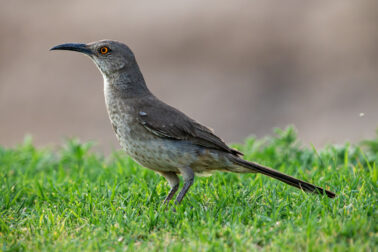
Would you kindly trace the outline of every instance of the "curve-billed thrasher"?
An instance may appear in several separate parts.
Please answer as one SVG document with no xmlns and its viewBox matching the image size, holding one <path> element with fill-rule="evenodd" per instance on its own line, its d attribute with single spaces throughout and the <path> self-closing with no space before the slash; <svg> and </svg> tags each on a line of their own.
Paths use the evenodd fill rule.
<svg viewBox="0 0 378 252">
<path fill-rule="evenodd" d="M 195 174 L 208 173 L 216 170 L 240 173 L 261 173 L 279 180 L 308 192 L 324 194 L 331 198 L 335 197 L 335 193 L 292 177 L 267 167 L 241 159 L 242 153 L 229 147 L 208 128 L 191 119 L 183 113 L 159 100 L 150 92 L 140 71 L 133 53 L 125 44 L 114 41 L 105 40 L 87 44 L 69 43 L 56 46 L 50 50 L 69 50 L 84 53 L 92 59 L 104 77 L 104 89 L 106 105 L 110 120 L 119 142 L 126 153 L 143 166 L 158 172 L 168 180 L 171 190 L 163 202 L 168 203 L 177 191 L 179 186 L 178 174 L 182 174 L 185 183 L 175 202 L 180 203 L 193 182 Z"/>
</svg>

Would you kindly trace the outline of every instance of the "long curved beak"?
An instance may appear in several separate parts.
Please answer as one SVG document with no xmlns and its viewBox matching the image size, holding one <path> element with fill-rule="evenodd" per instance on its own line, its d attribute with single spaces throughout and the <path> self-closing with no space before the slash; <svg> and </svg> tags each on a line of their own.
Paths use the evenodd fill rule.
<svg viewBox="0 0 378 252">
<path fill-rule="evenodd" d="M 53 50 L 66 50 L 79 52 L 89 55 L 93 54 L 92 53 L 92 51 L 88 48 L 86 44 L 76 43 L 66 43 L 64 44 L 58 45 L 51 48 L 50 51 Z"/>
</svg>

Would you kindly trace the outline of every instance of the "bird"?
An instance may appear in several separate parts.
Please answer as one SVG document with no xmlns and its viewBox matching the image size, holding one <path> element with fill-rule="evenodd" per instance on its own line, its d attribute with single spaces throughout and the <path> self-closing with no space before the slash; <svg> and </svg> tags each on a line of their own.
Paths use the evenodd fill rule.
<svg viewBox="0 0 378 252">
<path fill-rule="evenodd" d="M 178 176 L 182 176 L 184 183 L 174 202 L 176 205 L 181 203 L 184 197 L 193 183 L 196 175 L 210 174 L 217 171 L 240 173 L 261 173 L 304 191 L 327 196 L 331 198 L 336 197 L 335 193 L 285 174 L 274 169 L 243 159 L 243 153 L 229 146 L 209 128 L 192 119 L 182 112 L 158 99 L 148 88 L 138 65 L 134 54 L 130 48 L 123 43 L 112 40 L 101 40 L 85 44 L 81 43 L 66 43 L 55 46 L 49 50 L 65 50 L 79 52 L 89 56 L 102 74 L 104 81 L 104 93 L 106 107 L 110 121 L 116 136 L 123 150 L 133 159 L 142 166 L 158 173 L 168 181 L 170 189 L 163 203 L 168 204 L 179 189 L 180 180 Z"/>
</svg>

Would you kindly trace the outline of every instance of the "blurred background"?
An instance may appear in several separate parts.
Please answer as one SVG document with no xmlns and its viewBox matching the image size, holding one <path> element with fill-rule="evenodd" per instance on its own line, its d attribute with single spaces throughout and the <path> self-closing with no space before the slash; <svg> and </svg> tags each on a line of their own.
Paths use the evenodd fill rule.
<svg viewBox="0 0 378 252">
<path fill-rule="evenodd" d="M 272 129 L 293 124 L 298 130 L 301 141 L 306 145 L 314 144 L 317 148 L 329 143 L 357 142 L 363 139 L 373 137 L 378 126 L 378 0 L 329 0 L 310 1 L 296 0 L 276 1 L 264 0 L 250 1 L 204 0 L 178 1 L 116 1 L 72 0 L 58 1 L 26 0 L 12 1 L 0 0 L 0 145 L 12 146 L 23 141 L 25 134 L 31 134 L 36 144 L 41 146 L 61 144 L 64 137 L 78 137 L 82 140 L 93 140 L 97 142 L 97 149 L 106 152 L 119 148 L 108 119 L 104 105 L 102 77 L 92 62 L 86 57 L 77 53 L 48 51 L 52 46 L 67 42 L 89 42 L 102 39 L 111 39 L 123 41 L 133 50 L 149 87 L 158 97 L 212 128 L 228 142 L 239 142 L 249 135 L 261 137 L 272 133 Z"/>
</svg>

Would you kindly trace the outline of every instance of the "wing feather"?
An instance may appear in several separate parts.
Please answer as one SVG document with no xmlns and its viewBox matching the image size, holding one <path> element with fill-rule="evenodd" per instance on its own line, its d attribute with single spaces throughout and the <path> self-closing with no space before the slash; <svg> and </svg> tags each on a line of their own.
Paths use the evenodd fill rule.
<svg viewBox="0 0 378 252">
<path fill-rule="evenodd" d="M 140 124 L 144 126 L 149 131 L 157 136 L 179 140 L 183 140 L 190 141 L 197 145 L 205 147 L 224 151 L 236 155 L 243 155 L 242 153 L 227 146 L 223 140 L 214 134 L 211 130 L 185 115 L 185 114 L 174 108 L 162 102 L 156 98 L 152 99 L 151 98 L 140 104 L 137 117 Z"/>
</svg>

